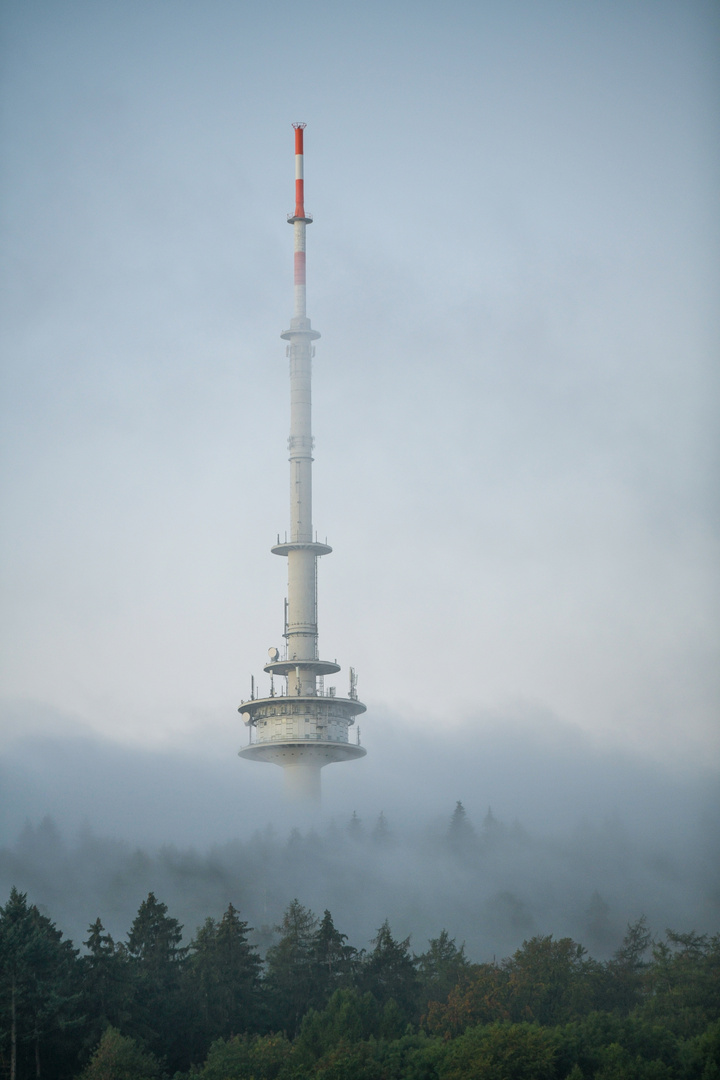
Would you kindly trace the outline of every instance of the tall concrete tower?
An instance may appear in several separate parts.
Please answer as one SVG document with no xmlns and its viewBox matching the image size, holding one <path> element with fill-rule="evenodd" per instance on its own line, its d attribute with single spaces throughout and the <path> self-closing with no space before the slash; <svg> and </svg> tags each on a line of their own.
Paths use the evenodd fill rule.
<svg viewBox="0 0 720 1080">
<path fill-rule="evenodd" d="M 325 677 L 341 671 L 338 663 L 318 658 L 317 559 L 333 550 L 325 543 L 319 543 L 312 524 L 312 484 L 311 371 L 315 340 L 319 338 L 306 313 L 306 228 L 313 219 L 304 209 L 303 123 L 295 123 L 295 211 L 287 217 L 294 234 L 294 310 L 289 329 L 280 335 L 287 341 L 290 372 L 290 433 L 288 441 L 290 468 L 290 536 L 270 549 L 274 554 L 288 559 L 288 587 L 285 607 L 284 648 L 270 647 L 264 670 L 270 677 L 270 696 L 257 696 L 253 679 L 250 699 L 238 707 L 249 733 L 249 744 L 239 752 L 242 757 L 283 766 L 287 794 L 318 803 L 320 798 L 320 769 L 325 765 L 366 755 L 359 743 L 359 730 L 355 742 L 349 740 L 349 729 L 366 707 L 357 699 L 355 672 L 350 668 L 348 697 L 337 696 L 335 687 L 325 687 Z"/>
</svg>

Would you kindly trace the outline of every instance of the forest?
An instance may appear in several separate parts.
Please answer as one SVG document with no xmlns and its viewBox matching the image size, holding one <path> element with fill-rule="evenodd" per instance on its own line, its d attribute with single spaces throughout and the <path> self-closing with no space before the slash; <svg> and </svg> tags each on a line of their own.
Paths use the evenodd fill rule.
<svg viewBox="0 0 720 1080">
<path fill-rule="evenodd" d="M 278 923 L 259 937 L 231 901 L 187 931 L 160 896 L 150 890 L 120 941 L 107 930 L 100 911 L 77 946 L 59 930 L 46 907 L 14 886 L 0 913 L 0 1075 L 11 1080 L 265 1080 L 659 1080 L 715 1080 L 720 1077 L 720 936 L 688 929 L 656 931 L 641 914 L 628 925 L 608 957 L 596 959 L 573 937 L 534 932 L 506 958 L 476 958 L 443 927 L 419 949 L 384 919 L 366 948 L 353 946 L 344 912 L 316 912 L 296 898 L 287 904 Z M 446 841 L 459 845 L 475 843 L 459 803 Z"/>
</svg>

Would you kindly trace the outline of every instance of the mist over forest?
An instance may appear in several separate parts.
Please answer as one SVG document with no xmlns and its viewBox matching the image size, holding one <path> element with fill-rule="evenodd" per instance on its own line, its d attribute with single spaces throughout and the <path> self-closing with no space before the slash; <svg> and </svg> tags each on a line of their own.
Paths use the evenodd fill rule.
<svg viewBox="0 0 720 1080">
<path fill-rule="evenodd" d="M 645 758 L 602 748 L 567 723 L 526 709 L 506 718 L 484 716 L 434 738 L 393 717 L 367 720 L 369 755 L 364 761 L 325 768 L 323 812 L 309 816 L 283 802 L 281 769 L 237 760 L 238 727 L 208 724 L 204 746 L 144 750 L 99 739 L 68 718 L 33 713 L 34 733 L 22 735 L 31 718 L 27 708 L 8 717 L 7 730 L 16 730 L 0 756 L 3 831 L 0 852 L 0 894 L 16 885 L 79 945 L 97 917 L 116 939 L 124 937 L 143 898 L 152 890 L 183 925 L 187 941 L 208 915 L 218 918 L 231 902 L 254 929 L 252 940 L 264 954 L 286 907 L 295 898 L 319 914 L 327 908 L 354 946 L 365 949 L 384 920 L 418 952 L 445 927 L 477 962 L 508 954 L 536 933 L 571 936 L 600 958 L 616 950 L 627 924 L 644 914 L 655 931 L 674 928 L 716 931 L 720 921 L 720 808 L 714 774 L 675 774 Z M 51 734 L 56 721 L 63 737 Z"/>
</svg>

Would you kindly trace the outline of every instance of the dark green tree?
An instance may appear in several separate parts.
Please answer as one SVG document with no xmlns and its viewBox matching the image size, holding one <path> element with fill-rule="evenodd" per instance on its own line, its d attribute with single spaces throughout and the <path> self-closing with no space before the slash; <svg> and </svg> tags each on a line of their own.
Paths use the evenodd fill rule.
<svg viewBox="0 0 720 1080">
<path fill-rule="evenodd" d="M 199 1043 L 204 1053 L 212 1039 L 225 1038 L 251 1030 L 259 1023 L 259 995 L 261 962 L 254 948 L 248 941 L 248 933 L 252 930 L 230 902 L 221 920 L 207 919 L 191 943 L 187 971 L 189 996 L 192 1001 Z"/>
<path fill-rule="evenodd" d="M 570 938 L 554 939 L 552 935 L 532 937 L 503 965 L 508 978 L 506 999 L 511 1019 L 517 1022 L 533 1022 L 548 1026 L 568 1022 L 590 1011 L 595 1003 L 595 979 L 598 968 L 594 961 L 586 959 L 584 948 Z"/>
<path fill-rule="evenodd" d="M 445 1001 L 451 990 L 469 973 L 470 965 L 465 956 L 464 944 L 458 949 L 454 939 L 450 938 L 448 932 L 443 928 L 438 938 L 429 940 L 429 949 L 415 959 L 420 984 L 421 1006 L 424 1010 L 430 1001 Z"/>
<path fill-rule="evenodd" d="M 122 944 L 116 945 L 111 935 L 106 933 L 99 917 L 88 929 L 89 936 L 83 943 L 87 951 L 79 960 L 81 987 L 81 1010 L 85 1020 L 85 1041 L 88 1048 L 97 1046 L 106 1028 L 110 1026 L 120 1028 L 131 1019 L 133 984 L 127 949 Z"/>
<path fill-rule="evenodd" d="M 167 915 L 167 905 L 158 901 L 151 891 L 141 904 L 128 936 L 127 949 L 132 959 L 143 966 L 145 970 L 160 973 L 167 972 L 168 966 L 183 961 L 188 950 L 180 945 L 182 938 L 182 927 L 177 920 Z"/>
<path fill-rule="evenodd" d="M 121 1035 L 119 1031 L 112 1027 L 107 1027 L 89 1063 L 80 1076 L 80 1080 L 159 1080 L 162 1074 L 161 1064 L 154 1054 L 145 1052 L 132 1038 Z"/>
<path fill-rule="evenodd" d="M 681 1051 L 683 1070 L 679 1075 L 690 1080 L 716 1080 L 720 1075 L 720 1019 L 709 1025 L 703 1033 L 685 1042 Z"/>
<path fill-rule="evenodd" d="M 442 1065 L 442 1080 L 556 1080 L 557 1074 L 555 1064 L 557 1056 L 556 1044 L 552 1033 L 539 1026 L 524 1024 L 496 1024 L 489 1026 L 482 1025 L 470 1029 L 449 1046 Z"/>
<path fill-rule="evenodd" d="M 369 991 L 383 1008 L 393 1000 L 399 1011 L 398 1022 L 403 1030 L 405 1025 L 415 1019 L 418 1011 L 420 985 L 409 949 L 409 938 L 397 942 L 393 937 L 388 921 L 384 921 L 372 943 L 374 947 L 365 960 L 359 973 L 360 989 L 364 992 Z"/>
<path fill-rule="evenodd" d="M 680 1045 L 674 1035 L 665 1026 L 651 1023 L 638 1012 L 626 1016 L 605 1012 L 593 1012 L 578 1021 L 553 1029 L 558 1045 L 558 1075 L 572 1080 L 589 1077 L 599 1080 L 669 1080 L 681 1077 L 685 1080 L 701 1080 L 702 1074 L 678 1069 Z"/>
<path fill-rule="evenodd" d="M 720 1019 L 720 935 L 710 936 L 693 932 L 681 933 L 667 929 L 665 941 L 655 943 L 652 948 L 652 957 L 646 972 L 647 997 L 642 1013 L 669 1027 L 678 1034 L 686 1038 L 699 1035 L 709 1023 Z"/>
<path fill-rule="evenodd" d="M 273 1033 L 265 1036 L 237 1036 L 229 1040 L 218 1040 L 212 1044 L 205 1063 L 199 1071 L 193 1070 L 191 1076 L 200 1080 L 277 1080 L 282 1077 L 287 1080 L 291 1077 L 298 1080 L 306 1080 L 306 1074 L 288 1070 L 293 1049 L 291 1043 L 284 1034 Z"/>
<path fill-rule="evenodd" d="M 350 985 L 357 960 L 357 949 L 346 944 L 347 936 L 336 929 L 330 912 L 325 910 L 323 917 L 312 938 L 311 951 L 313 978 L 314 983 L 311 1003 L 314 1008 L 324 1008 L 335 990 Z"/>
<path fill-rule="evenodd" d="M 309 1007 L 313 997 L 316 966 L 315 949 L 315 937 L 319 922 L 314 913 L 294 899 L 285 911 L 282 922 L 276 929 L 281 935 L 280 940 L 268 949 L 266 957 L 266 985 L 271 1029 L 284 1031 L 290 1038 L 296 1034 L 302 1017 Z"/>
<path fill-rule="evenodd" d="M 134 985 L 130 1033 L 150 1050 L 160 1056 L 165 1055 L 172 1070 L 177 1070 L 187 1064 L 189 1031 L 185 1018 L 184 983 L 184 970 L 188 949 L 181 946 L 182 928 L 178 921 L 167 914 L 167 905 L 157 900 L 151 891 L 141 904 L 128 936 L 127 949 Z"/>
<path fill-rule="evenodd" d="M 47 917 L 41 914 L 36 906 L 27 904 L 27 896 L 13 887 L 8 902 L 0 911 L 0 1030 L 8 1052 L 8 1073 L 10 1080 L 16 1080 L 21 1063 L 24 1075 L 41 1076 L 43 1064 L 51 1060 L 58 1066 L 75 1053 L 75 1035 L 78 1024 L 77 953 L 71 942 L 62 940 L 63 935 Z"/>
<path fill-rule="evenodd" d="M 296 1043 L 299 1058 L 306 1062 L 315 1062 L 343 1042 L 352 1043 L 379 1037 L 381 1029 L 382 1010 L 371 993 L 361 994 L 353 989 L 340 989 L 335 992 L 323 1010 L 311 1010 L 304 1016 Z"/>
<path fill-rule="evenodd" d="M 646 956 L 653 940 L 644 915 L 633 923 L 628 925 L 626 933 L 620 946 L 606 966 L 605 996 L 601 1006 L 610 1010 L 626 1014 L 642 1002 L 646 992 L 648 962 Z"/>
</svg>

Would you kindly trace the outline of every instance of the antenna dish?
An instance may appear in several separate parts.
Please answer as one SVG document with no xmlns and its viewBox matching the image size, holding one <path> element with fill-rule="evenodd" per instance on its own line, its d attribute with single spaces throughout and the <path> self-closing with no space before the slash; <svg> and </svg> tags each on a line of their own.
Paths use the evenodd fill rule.
<svg viewBox="0 0 720 1080">
<path fill-rule="evenodd" d="M 268 650 L 268 654 L 271 662 L 276 662 L 279 658 L 280 654 L 278 649 L 275 647 L 270 647 Z"/>
</svg>

